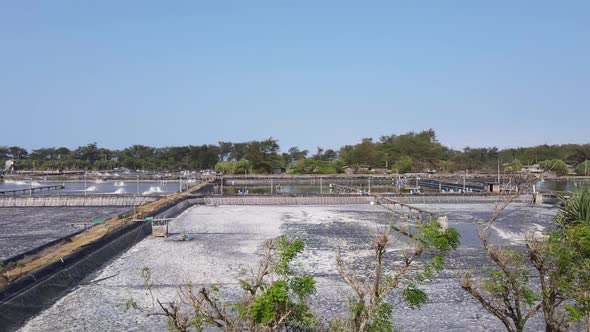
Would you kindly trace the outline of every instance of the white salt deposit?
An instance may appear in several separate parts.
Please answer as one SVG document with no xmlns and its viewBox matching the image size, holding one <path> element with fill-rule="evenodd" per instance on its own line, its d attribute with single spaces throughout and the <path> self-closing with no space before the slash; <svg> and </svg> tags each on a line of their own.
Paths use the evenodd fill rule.
<svg viewBox="0 0 590 332">
<path fill-rule="evenodd" d="M 238 278 L 244 277 L 244 271 L 256 267 L 263 243 L 282 234 L 305 240 L 306 248 L 295 264 L 314 275 L 317 281 L 318 292 L 311 301 L 318 314 L 330 317 L 342 315 L 347 312 L 345 295 L 351 292 L 335 271 L 336 252 L 341 251 L 349 265 L 354 267 L 360 276 L 371 276 L 371 234 L 389 225 L 392 215 L 382 207 L 366 205 L 330 206 L 196 206 L 186 211 L 170 224 L 170 232 L 185 232 L 194 237 L 193 241 L 181 242 L 168 241 L 162 238 L 148 238 L 121 255 L 55 304 L 28 322 L 22 331 L 101 331 L 110 330 L 161 331 L 166 329 L 166 319 L 135 311 L 125 311 L 118 306 L 132 299 L 145 306 L 151 306 L 152 300 L 144 288 L 140 271 L 146 266 L 152 271 L 155 296 L 164 302 L 176 297 L 177 287 L 190 280 L 196 285 L 220 285 L 225 293 L 239 296 Z M 458 276 L 467 268 L 477 268 L 486 262 L 479 246 L 474 222 L 488 218 L 492 207 L 486 204 L 450 205 L 420 205 L 425 209 L 447 214 L 449 227 L 456 227 L 463 236 L 461 249 L 454 253 L 447 270 L 431 283 L 424 286 L 430 295 L 430 302 L 420 310 L 412 310 L 392 296 L 389 300 L 395 303 L 394 323 L 404 331 L 494 331 L 503 329 L 501 323 L 487 312 L 460 288 Z M 500 220 L 496 232 L 500 237 L 523 233 L 532 220 L 541 227 L 544 220 L 550 220 L 555 210 L 547 207 L 523 207 L 508 208 L 506 217 Z M 405 244 L 400 237 L 398 242 L 385 256 L 391 267 Z M 542 327 L 536 317 L 528 323 L 529 331 L 534 331 Z"/>
</svg>

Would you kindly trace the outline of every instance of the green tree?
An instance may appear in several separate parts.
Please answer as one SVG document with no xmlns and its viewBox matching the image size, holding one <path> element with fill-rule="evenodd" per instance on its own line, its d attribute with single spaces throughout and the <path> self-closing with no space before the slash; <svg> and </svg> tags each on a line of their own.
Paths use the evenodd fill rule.
<svg viewBox="0 0 590 332">
<path fill-rule="evenodd" d="M 410 229 L 393 224 L 373 237 L 371 244 L 374 257 L 374 272 L 369 276 L 365 275 L 359 276 L 353 271 L 347 268 L 343 257 L 339 254 L 337 258 L 337 267 L 339 274 L 354 292 L 349 298 L 350 317 L 345 321 L 335 321 L 333 330 L 342 330 L 358 332 L 373 331 L 393 331 L 393 325 L 391 321 L 393 306 L 385 300 L 394 290 L 401 290 L 401 297 L 413 308 L 421 307 L 428 299 L 428 294 L 420 288 L 421 284 L 433 279 L 435 275 L 443 269 L 446 255 L 459 246 L 459 232 L 452 228 L 446 228 L 446 223 L 441 221 L 432 219 L 424 222 L 419 217 L 415 219 L 415 227 Z M 401 258 L 393 268 L 386 268 L 384 258 L 389 248 L 399 236 L 392 236 L 393 231 L 408 238 L 412 247 L 404 252 Z M 420 267 L 418 262 L 421 258 Z"/>
<path fill-rule="evenodd" d="M 379 145 L 373 142 L 372 138 L 363 138 L 360 144 L 352 146 L 345 146 L 340 149 L 340 155 L 345 165 L 352 166 L 380 166 L 381 162 L 380 160 L 381 156 L 379 149 Z"/>
<path fill-rule="evenodd" d="M 576 174 L 582 176 L 589 176 L 590 174 L 590 160 L 585 160 L 585 161 L 579 164 L 576 168 Z"/>
<path fill-rule="evenodd" d="M 468 169 L 494 169 L 499 158 L 499 152 L 496 147 L 490 148 L 475 148 L 465 147 L 462 152 L 455 152 L 450 156 L 454 164 L 454 168 L 463 170 Z"/>
<path fill-rule="evenodd" d="M 20 160 L 25 158 L 29 155 L 28 154 L 27 150 L 21 147 L 16 146 L 12 146 L 8 148 L 8 154 L 13 158 L 17 160 Z"/>
<path fill-rule="evenodd" d="M 522 169 L 522 164 L 519 159 L 514 159 L 512 162 L 510 167 L 511 167 L 512 172 L 520 172 Z"/>
<path fill-rule="evenodd" d="M 519 194 L 508 195 L 495 209 L 486 226 L 479 232 L 483 248 L 493 264 L 482 269 L 483 275 L 479 278 L 474 278 L 473 272 L 467 272 L 464 276 L 462 286 L 472 297 L 480 302 L 486 310 L 501 320 L 508 331 L 523 331 L 528 320 L 541 309 L 548 332 L 560 332 L 567 331 L 573 322 L 590 316 L 590 188 L 582 192 L 577 192 L 568 200 L 564 200 L 555 219 L 555 227 L 548 227 L 546 233 L 536 232 L 527 234 L 526 250 L 515 249 L 490 241 L 490 230 L 506 207 L 516 198 Z M 534 280 L 538 275 L 541 292 L 533 291 L 536 287 Z M 533 181 L 526 181 L 520 187 L 524 188 Z M 531 273 L 531 266 L 535 269 L 537 273 Z"/>
<path fill-rule="evenodd" d="M 63 160 L 61 159 L 66 159 L 71 158 L 71 150 L 66 147 L 60 147 L 55 150 L 55 154 L 57 158 L 58 159 Z"/>
<path fill-rule="evenodd" d="M 290 164 L 292 164 L 302 159 L 305 159 L 307 155 L 310 152 L 307 150 L 301 150 L 297 147 L 292 147 L 288 150 L 288 154 L 290 158 L 289 163 Z"/>
<path fill-rule="evenodd" d="M 99 156 L 97 143 L 91 143 L 86 145 L 78 147 L 76 150 L 72 151 L 72 155 L 73 154 L 75 159 L 87 161 L 87 162 L 92 163 L 100 159 L 100 156 Z"/>
<path fill-rule="evenodd" d="M 225 174 L 244 174 L 248 172 L 250 168 L 250 162 L 244 159 L 237 161 L 232 161 L 218 162 L 215 166 L 215 170 L 219 172 L 223 172 Z"/>
<path fill-rule="evenodd" d="M 278 142 L 270 137 L 269 139 L 262 141 L 253 141 L 245 143 L 243 150 L 243 158 L 249 161 L 251 167 L 251 171 L 257 173 L 271 173 L 273 168 L 281 165 L 280 158 L 278 154 L 279 148 Z"/>
<path fill-rule="evenodd" d="M 3 160 L 9 158 L 10 154 L 8 147 L 4 146 L 0 146 L 0 160 Z"/>
<path fill-rule="evenodd" d="M 396 173 L 407 173 L 412 171 L 413 164 L 413 160 L 408 156 L 404 156 L 395 162 L 392 168 L 392 171 Z"/>
<path fill-rule="evenodd" d="M 218 144 L 219 148 L 219 153 L 218 158 L 220 162 L 227 161 L 229 158 L 233 147 L 233 143 L 220 141 Z"/>
<path fill-rule="evenodd" d="M 143 145 L 134 145 L 119 151 L 100 147 L 95 143 L 81 146 L 72 151 L 65 147 L 36 149 L 30 152 L 17 146 L 0 148 L 0 159 L 15 158 L 17 169 L 103 169 L 121 165 L 135 169 L 186 170 L 191 169 L 212 169 L 218 162 L 250 160 L 249 170 L 258 173 L 270 173 L 274 167 L 288 167 L 308 156 L 308 151 L 294 148 L 280 154 L 278 142 L 274 139 L 270 138 L 265 140 L 236 143 L 230 142 L 220 142 L 216 145 L 195 145 L 157 148 Z M 495 148 L 466 148 L 461 151 L 452 150 L 438 142 L 435 131 L 431 129 L 418 132 L 411 132 L 399 135 L 384 135 L 376 142 L 371 138 L 363 138 L 359 144 L 342 146 L 338 151 L 319 148 L 317 153 L 311 158 L 323 161 L 331 161 L 339 171 L 344 166 L 394 167 L 396 161 L 411 161 L 411 171 L 438 170 L 446 172 L 469 169 L 478 170 L 495 170 L 498 160 L 517 160 L 532 164 L 544 159 L 547 170 L 553 169 L 561 175 L 567 174 L 563 165 L 553 165 L 555 160 L 559 159 L 570 164 L 581 165 L 590 158 L 590 144 L 544 145 L 533 147 L 499 150 Z M 519 165 L 514 162 L 510 169 L 516 171 Z"/>
<path fill-rule="evenodd" d="M 295 174 L 336 174 L 337 170 L 336 166 L 331 162 L 314 159 L 300 159 L 296 164 L 291 167 L 290 173 Z"/>
<path fill-rule="evenodd" d="M 562 204 L 555 219 L 558 227 L 550 232 L 545 239 L 535 239 L 527 243 L 530 258 L 539 275 L 542 293 L 542 308 L 546 325 L 546 331 L 557 332 L 568 330 L 572 323 L 582 319 L 586 320 L 587 330 L 590 330 L 590 189 L 575 191 L 570 199 L 562 198 Z"/>
<path fill-rule="evenodd" d="M 479 232 L 479 239 L 486 254 L 492 263 L 492 266 L 483 266 L 481 270 L 482 275 L 476 278 L 473 271 L 468 271 L 464 274 L 461 285 L 463 289 L 483 306 L 489 312 L 501 321 L 508 332 L 522 332 L 528 320 L 536 314 L 541 307 L 538 298 L 531 285 L 531 276 L 526 252 L 522 250 L 512 249 L 490 240 L 492 228 L 506 208 L 519 194 L 506 196 L 496 207 L 486 225 Z"/>
<path fill-rule="evenodd" d="M 567 166 L 563 160 L 557 159 L 554 159 L 550 160 L 546 160 L 540 163 L 540 165 L 543 170 L 555 173 L 558 176 L 563 176 L 567 175 L 569 171 L 568 170 Z"/>
<path fill-rule="evenodd" d="M 168 329 L 172 331 L 187 331 L 193 329 L 200 331 L 208 327 L 214 327 L 228 331 L 309 331 L 318 327 L 318 321 L 308 305 L 309 297 L 316 292 L 316 281 L 311 275 L 295 272 L 291 266 L 293 261 L 304 249 L 304 243 L 300 240 L 289 241 L 284 235 L 277 240 L 268 241 L 265 246 L 263 256 L 256 270 L 251 270 L 251 277 L 238 281 L 244 294 L 241 300 L 234 302 L 224 302 L 219 299 L 220 288 L 216 286 L 197 288 L 190 282 L 180 288 L 178 299 L 168 303 L 163 303 L 158 299 L 154 299 L 161 309 L 155 314 L 165 316 L 168 320 Z M 146 286 L 151 293 L 152 284 L 150 271 L 145 269 L 142 273 Z M 137 305 L 131 298 L 126 305 L 126 309 L 148 310 Z M 182 304 L 190 304 L 189 310 L 182 310 Z"/>
</svg>

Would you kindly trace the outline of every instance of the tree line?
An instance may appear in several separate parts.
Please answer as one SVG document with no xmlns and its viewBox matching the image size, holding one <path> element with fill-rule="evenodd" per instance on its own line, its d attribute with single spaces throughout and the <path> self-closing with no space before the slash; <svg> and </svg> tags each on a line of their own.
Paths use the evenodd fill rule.
<svg viewBox="0 0 590 332">
<path fill-rule="evenodd" d="M 467 170 L 496 170 L 498 162 L 502 163 L 502 170 L 519 171 L 523 165 L 539 164 L 546 169 L 550 169 L 562 174 L 567 174 L 567 164 L 577 167 L 578 174 L 585 175 L 589 174 L 590 144 L 544 145 L 506 149 L 466 147 L 462 150 L 455 150 L 440 143 L 433 129 L 417 132 L 411 132 L 399 135 L 382 136 L 377 140 L 365 138 L 355 145 L 345 145 L 337 149 L 325 149 L 318 146 L 315 152 L 292 146 L 282 153 L 277 139 L 271 138 L 246 142 L 220 142 L 216 144 L 169 147 L 153 147 L 142 145 L 133 145 L 121 150 L 108 149 L 92 143 L 72 149 L 66 147 L 44 148 L 29 151 L 19 146 L 0 146 L 0 159 L 14 159 L 16 168 L 22 170 L 109 170 L 119 167 L 148 170 L 191 170 L 214 169 L 232 174 L 255 173 L 270 173 L 276 169 L 283 169 L 295 174 L 327 174 L 344 172 L 348 169 L 358 173 L 379 169 L 402 173 L 431 171 L 438 172 L 449 172 Z"/>
</svg>

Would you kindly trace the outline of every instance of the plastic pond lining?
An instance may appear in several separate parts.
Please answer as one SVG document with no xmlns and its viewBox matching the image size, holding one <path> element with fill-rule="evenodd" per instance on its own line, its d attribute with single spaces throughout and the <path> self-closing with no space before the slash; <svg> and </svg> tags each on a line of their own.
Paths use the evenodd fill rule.
<svg viewBox="0 0 590 332">
<path fill-rule="evenodd" d="M 27 320 L 50 306 L 94 272 L 120 254 L 148 236 L 151 232 L 151 222 L 137 222 L 121 228 L 81 248 L 70 255 L 64 257 L 60 260 L 33 272 L 0 289 L 0 332 L 14 331 L 21 327 Z M 160 217 L 175 217 L 192 204 L 186 202 L 188 198 L 184 198 L 172 202 L 155 211 L 152 215 Z M 48 246 L 44 244 L 43 248 L 37 248 L 27 253 L 15 256 L 3 262 L 15 262 L 21 257 L 39 252 Z M 73 234 L 53 242 L 67 241 Z M 210 190 L 209 186 L 205 186 L 197 192 L 203 192 Z"/>
</svg>

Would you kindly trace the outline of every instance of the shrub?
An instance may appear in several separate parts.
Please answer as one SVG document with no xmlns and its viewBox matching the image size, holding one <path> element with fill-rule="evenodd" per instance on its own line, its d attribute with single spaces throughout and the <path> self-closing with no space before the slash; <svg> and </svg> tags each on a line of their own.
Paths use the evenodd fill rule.
<svg viewBox="0 0 590 332">
<path fill-rule="evenodd" d="M 543 170 L 546 171 L 554 172 L 557 176 L 563 176 L 568 174 L 568 169 L 566 163 L 559 159 L 553 159 L 551 160 L 546 160 L 541 162 L 540 165 Z"/>
</svg>

